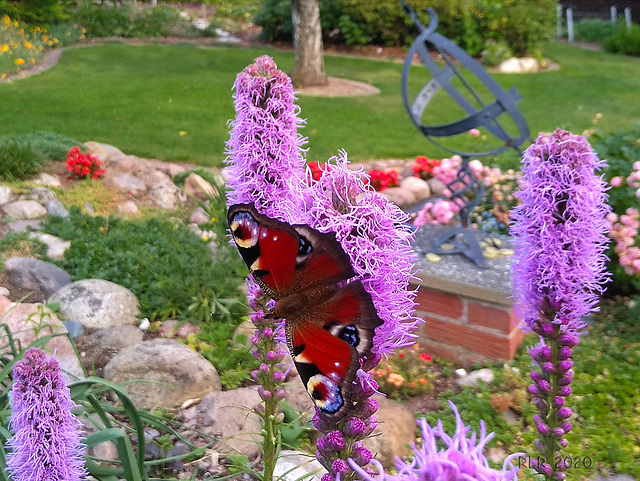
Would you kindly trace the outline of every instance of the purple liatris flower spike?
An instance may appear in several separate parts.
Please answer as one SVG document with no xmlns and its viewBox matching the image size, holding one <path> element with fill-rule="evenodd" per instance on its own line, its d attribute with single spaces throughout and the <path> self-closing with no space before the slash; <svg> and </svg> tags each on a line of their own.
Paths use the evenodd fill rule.
<svg viewBox="0 0 640 481">
<path fill-rule="evenodd" d="M 25 354 L 23 360 L 17 362 L 13 369 L 14 382 L 11 391 L 11 405 L 10 428 L 14 435 L 8 442 L 9 449 L 7 467 L 13 480 L 18 481 L 45 481 L 54 480 L 77 481 L 86 474 L 83 461 L 84 447 L 80 441 L 80 424 L 71 411 L 75 406 L 70 397 L 57 361 L 53 358 L 48 360 L 43 352 L 37 349 L 29 349 Z"/>
<path fill-rule="evenodd" d="M 295 97 L 291 81 L 287 75 L 278 70 L 273 60 L 268 55 L 259 58 L 238 75 L 234 86 L 235 90 L 234 103 L 237 117 L 231 122 L 232 130 L 227 146 L 228 205 L 251 203 L 261 213 L 275 219 L 294 223 L 298 220 L 286 217 L 300 209 L 300 191 L 307 186 L 304 182 L 305 162 L 302 149 L 305 139 L 296 131 L 303 122 L 298 116 L 298 108 L 294 103 Z"/>
<path fill-rule="evenodd" d="M 537 370 L 531 373 L 532 385 L 527 388 L 539 413 L 533 418 L 540 440 L 534 445 L 546 460 L 553 460 L 557 451 L 568 445 L 564 435 L 572 429 L 569 419 L 573 413 L 565 404 L 564 398 L 570 396 L 574 371 L 570 351 L 579 343 L 579 337 L 586 325 L 581 318 L 595 310 L 598 297 L 607 278 L 605 268 L 608 224 L 605 218 L 611 209 L 605 203 L 607 197 L 605 183 L 596 173 L 604 166 L 584 138 L 558 129 L 550 136 L 541 135 L 524 154 L 521 190 L 516 194 L 523 202 L 513 210 L 511 232 L 515 239 L 515 260 L 512 273 L 513 295 L 526 326 L 539 335 L 540 341 L 529 353 Z M 532 467 L 548 479 L 564 479 L 563 466 L 546 462 Z"/>
<path fill-rule="evenodd" d="M 483 453 L 486 446 L 493 437 L 493 433 L 486 434 L 484 423 L 480 422 L 480 435 L 478 436 L 465 426 L 454 404 L 449 402 L 456 418 L 456 432 L 450 437 L 444 430 L 440 420 L 435 428 L 429 426 L 424 418 L 418 421 L 422 434 L 422 444 L 419 448 L 412 444 L 413 456 L 409 463 L 398 459 L 396 465 L 398 473 L 392 476 L 386 475 L 381 465 L 377 461 L 372 462 L 378 469 L 378 474 L 374 475 L 359 466 L 354 460 L 350 459 L 349 464 L 356 472 L 360 478 L 366 481 L 463 481 L 481 480 L 486 481 L 516 481 L 518 470 L 511 462 L 521 454 L 513 454 L 505 459 L 502 470 L 491 469 L 488 462 Z M 438 444 L 444 447 L 438 450 Z"/>
</svg>

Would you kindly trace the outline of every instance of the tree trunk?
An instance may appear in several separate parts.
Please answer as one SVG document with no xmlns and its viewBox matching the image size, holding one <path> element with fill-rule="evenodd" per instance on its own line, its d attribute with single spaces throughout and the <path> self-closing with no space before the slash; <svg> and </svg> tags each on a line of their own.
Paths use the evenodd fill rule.
<svg viewBox="0 0 640 481">
<path fill-rule="evenodd" d="M 328 81 L 324 73 L 322 36 L 318 0 L 292 0 L 292 16 L 294 39 L 295 62 L 291 76 L 294 86 L 301 87 L 320 85 L 326 85 Z"/>
</svg>

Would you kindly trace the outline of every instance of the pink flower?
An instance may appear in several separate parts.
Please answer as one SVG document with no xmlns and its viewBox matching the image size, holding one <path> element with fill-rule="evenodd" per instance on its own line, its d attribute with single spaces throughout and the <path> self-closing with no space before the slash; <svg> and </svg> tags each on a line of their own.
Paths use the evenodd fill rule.
<svg viewBox="0 0 640 481">
<path fill-rule="evenodd" d="M 616 188 L 621 186 L 624 179 L 622 178 L 624 177 L 616 176 L 618 177 L 613 177 L 610 182 L 610 185 L 615 188 Z"/>
<path fill-rule="evenodd" d="M 470 136 L 476 137 L 480 135 L 480 131 L 477 129 L 470 129 L 468 132 Z"/>
</svg>

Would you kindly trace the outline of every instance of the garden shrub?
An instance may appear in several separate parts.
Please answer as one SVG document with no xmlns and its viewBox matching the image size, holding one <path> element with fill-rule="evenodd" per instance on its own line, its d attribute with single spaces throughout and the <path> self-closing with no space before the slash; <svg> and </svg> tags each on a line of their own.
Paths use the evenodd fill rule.
<svg viewBox="0 0 640 481">
<path fill-rule="evenodd" d="M 615 26 L 610 20 L 596 19 L 583 19 L 576 23 L 574 27 L 574 39 L 579 42 L 595 42 L 602 43 L 614 33 Z"/>
<path fill-rule="evenodd" d="M 594 134 L 590 140 L 594 149 L 598 154 L 600 158 L 607 161 L 608 166 L 605 171 L 604 178 L 608 182 L 615 178 L 628 178 L 634 171 L 634 164 L 640 162 L 640 122 L 637 122 L 633 128 L 629 130 L 606 133 L 598 132 Z M 612 275 L 612 283 L 608 287 L 608 294 L 628 294 L 640 292 L 640 276 L 627 274 L 620 264 L 612 243 L 607 254 L 610 260 L 608 264 L 608 270 Z M 636 190 L 624 184 L 620 187 L 609 189 L 609 204 L 615 214 L 622 215 L 630 208 L 640 209 L 640 200 L 637 196 Z"/>
<path fill-rule="evenodd" d="M 72 4 L 71 0 L 0 0 L 0 16 L 7 15 L 14 19 L 34 25 L 50 25 L 59 22 L 69 20 Z"/>
<path fill-rule="evenodd" d="M 606 51 L 614 53 L 619 53 L 629 55 L 640 56 L 640 26 L 632 23 L 630 31 L 624 24 L 620 24 L 616 28 L 612 35 L 603 42 L 603 46 Z"/>
<path fill-rule="evenodd" d="M 552 35 L 555 24 L 555 1 L 549 0 L 536 1 L 492 0 L 415 0 L 410 3 L 424 24 L 429 24 L 425 13 L 426 7 L 433 7 L 439 15 L 438 33 L 451 39 L 473 56 L 478 56 L 486 49 L 498 44 L 503 44 L 516 55 L 541 55 L 543 45 Z M 418 33 L 396 0 L 383 0 L 376 2 L 365 0 L 320 0 L 319 4 L 323 31 L 326 38 L 335 38 L 334 32 L 339 31 L 341 40 L 348 44 L 371 42 L 378 44 L 409 45 Z M 254 21 L 263 27 L 263 35 L 270 40 L 290 39 L 292 34 L 290 2 L 283 0 L 263 0 L 261 10 Z M 505 55 L 509 51 L 503 48 Z"/>
<path fill-rule="evenodd" d="M 26 179 L 36 174 L 42 166 L 42 158 L 29 142 L 22 142 L 9 138 L 0 138 L 0 180 L 13 181 Z"/>
</svg>

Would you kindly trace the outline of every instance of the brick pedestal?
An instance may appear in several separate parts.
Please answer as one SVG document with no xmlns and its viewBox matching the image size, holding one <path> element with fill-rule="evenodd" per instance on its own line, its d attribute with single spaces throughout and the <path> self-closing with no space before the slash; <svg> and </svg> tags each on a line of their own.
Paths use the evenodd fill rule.
<svg viewBox="0 0 640 481">
<path fill-rule="evenodd" d="M 524 337 L 524 332 L 519 328 L 512 309 L 510 274 L 512 258 L 506 257 L 489 261 L 489 267 L 483 269 L 459 255 L 442 256 L 441 262 L 434 264 L 428 262 L 420 255 L 417 277 L 421 280 L 413 286 L 418 288 L 416 314 L 425 320 L 419 331 L 419 343 L 426 352 L 436 357 L 447 359 L 467 367 L 478 362 L 512 360 Z M 444 230 L 438 226 L 426 226 L 418 230 L 416 237 L 416 249 L 419 254 L 427 252 L 432 238 Z M 504 243 L 508 247 L 509 240 L 505 238 Z"/>
</svg>

